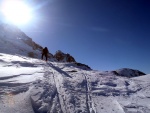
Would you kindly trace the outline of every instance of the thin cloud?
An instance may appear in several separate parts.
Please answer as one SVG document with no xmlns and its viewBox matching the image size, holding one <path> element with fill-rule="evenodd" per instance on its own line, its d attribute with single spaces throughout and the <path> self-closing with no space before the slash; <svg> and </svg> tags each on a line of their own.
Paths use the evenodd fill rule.
<svg viewBox="0 0 150 113">
<path fill-rule="evenodd" d="M 56 22 L 58 23 L 54 23 L 56 24 L 67 27 L 73 27 L 77 25 L 75 25 L 70 23 L 66 23 Z"/>
<path fill-rule="evenodd" d="M 97 32 L 108 32 L 109 30 L 105 28 L 99 27 L 94 27 L 90 29 Z"/>
<path fill-rule="evenodd" d="M 27 34 L 27 32 L 30 33 L 35 33 L 39 32 L 40 33 L 44 31 L 40 31 L 36 30 L 38 31 L 34 30 L 36 31 L 32 30 L 34 31 L 25 31 Z"/>
</svg>

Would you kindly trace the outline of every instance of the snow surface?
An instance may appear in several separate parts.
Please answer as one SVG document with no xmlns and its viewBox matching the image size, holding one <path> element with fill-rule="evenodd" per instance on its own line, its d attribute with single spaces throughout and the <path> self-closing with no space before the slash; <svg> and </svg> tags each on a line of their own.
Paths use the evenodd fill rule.
<svg viewBox="0 0 150 113">
<path fill-rule="evenodd" d="M 23 56 L 19 55 L 12 55 L 8 54 L 0 53 L 0 113 L 150 113 L 150 75 L 140 76 L 141 77 L 130 78 L 118 76 L 111 72 L 103 72 L 92 70 L 84 70 L 75 66 L 71 63 L 64 63 L 52 62 L 48 61 L 47 63 L 44 61 Z"/>
<path fill-rule="evenodd" d="M 0 24 L 0 52 L 3 53 L 13 54 L 13 55 L 17 54 L 27 56 L 29 56 L 31 53 L 34 58 L 40 58 L 41 56 L 41 51 L 33 46 L 35 46 L 35 45 L 31 38 L 30 38 L 18 28 L 15 26 L 7 24 Z M 25 42 L 25 41 L 29 41 L 27 42 L 31 44 L 30 45 L 26 43 Z"/>
</svg>

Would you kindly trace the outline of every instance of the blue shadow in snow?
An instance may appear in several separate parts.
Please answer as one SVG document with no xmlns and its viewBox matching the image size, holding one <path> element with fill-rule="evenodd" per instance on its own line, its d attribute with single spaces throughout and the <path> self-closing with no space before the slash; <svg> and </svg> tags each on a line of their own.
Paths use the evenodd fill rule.
<svg viewBox="0 0 150 113">
<path fill-rule="evenodd" d="M 53 69 L 57 71 L 61 74 L 63 74 L 68 77 L 72 78 L 70 75 L 63 71 L 59 68 L 50 63 L 49 65 L 48 63 L 49 66 L 53 68 Z"/>
</svg>

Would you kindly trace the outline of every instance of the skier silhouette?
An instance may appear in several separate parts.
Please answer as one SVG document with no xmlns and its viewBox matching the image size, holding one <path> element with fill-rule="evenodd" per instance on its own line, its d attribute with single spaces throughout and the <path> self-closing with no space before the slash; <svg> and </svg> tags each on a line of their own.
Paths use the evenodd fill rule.
<svg viewBox="0 0 150 113">
<path fill-rule="evenodd" d="M 42 60 L 44 55 L 46 57 L 46 61 L 47 61 L 48 55 L 49 52 L 47 47 L 45 47 L 42 52 Z"/>
</svg>

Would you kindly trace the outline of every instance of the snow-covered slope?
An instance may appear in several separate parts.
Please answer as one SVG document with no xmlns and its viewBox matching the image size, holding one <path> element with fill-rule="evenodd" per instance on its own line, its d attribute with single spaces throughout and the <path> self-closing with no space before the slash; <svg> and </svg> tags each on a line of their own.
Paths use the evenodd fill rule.
<svg viewBox="0 0 150 113">
<path fill-rule="evenodd" d="M 132 78 L 122 77 L 118 76 L 113 72 L 103 72 L 91 70 L 84 70 L 76 66 L 72 63 L 64 63 L 52 62 L 48 61 L 47 63 L 44 61 L 23 56 L 19 55 L 13 55 L 0 53 L 0 113 L 150 113 L 150 75 L 148 75 Z"/>
<path fill-rule="evenodd" d="M 0 27 L 0 52 L 3 53 L 14 54 L 18 54 L 27 56 L 36 58 L 40 58 L 41 57 L 41 53 L 42 47 L 37 44 L 34 42 L 33 42 L 31 38 L 30 38 L 18 28 L 15 26 L 7 24 L 1 24 Z"/>
<path fill-rule="evenodd" d="M 36 43 L 29 37 L 23 32 L 20 29 L 13 25 L 5 24 L 0 24 L 0 52 L 2 53 L 6 53 L 16 55 L 16 54 L 30 57 L 35 58 L 41 58 L 41 55 L 43 47 Z M 67 62 L 71 62 L 80 67 L 85 67 L 83 68 L 87 70 L 91 69 L 90 67 L 84 64 L 76 62 L 74 58 L 69 54 L 68 53 L 66 54 L 62 52 L 59 49 L 54 55 L 51 53 L 48 54 L 48 60 L 52 61 Z"/>
</svg>

